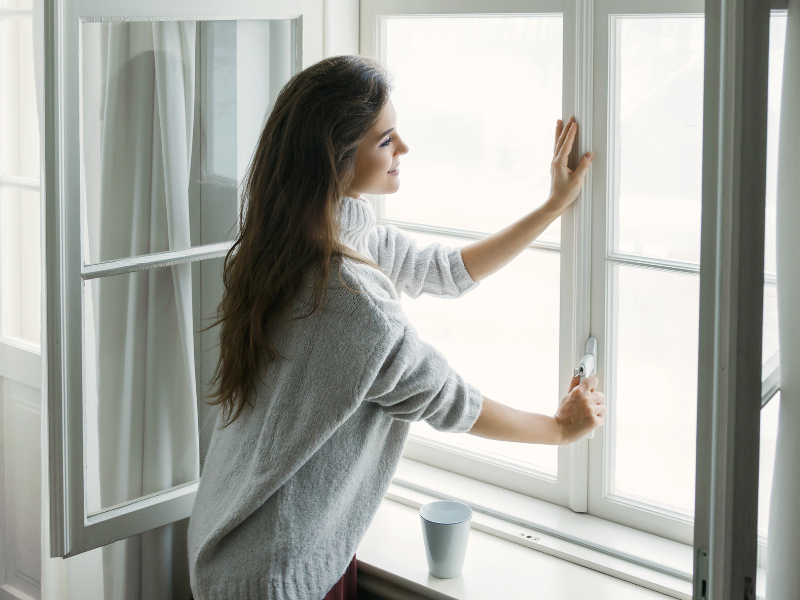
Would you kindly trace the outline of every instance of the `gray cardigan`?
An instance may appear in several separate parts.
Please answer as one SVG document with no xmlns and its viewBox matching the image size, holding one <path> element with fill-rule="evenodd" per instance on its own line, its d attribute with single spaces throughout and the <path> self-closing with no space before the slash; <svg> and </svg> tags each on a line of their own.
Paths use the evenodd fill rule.
<svg viewBox="0 0 800 600">
<path fill-rule="evenodd" d="M 423 293 L 457 298 L 479 285 L 467 273 L 459 249 L 433 244 L 422 247 L 394 226 L 378 226 L 370 202 L 343 196 L 338 215 L 342 242 L 375 260 L 383 272 L 346 258 L 339 273 L 333 267 L 326 306 L 309 317 L 285 322 L 276 330 L 276 346 L 287 359 L 269 365 L 259 386 L 254 408 L 248 409 L 228 428 L 215 430 L 210 443 L 190 521 L 188 537 L 191 586 L 196 600 L 242 599 L 321 600 L 345 570 L 379 506 L 398 463 L 412 421 L 424 420 L 439 431 L 466 432 L 476 422 L 482 406 L 482 394 L 449 366 L 444 356 L 421 338 L 404 313 L 399 297 L 404 292 L 414 298 Z M 311 288 L 307 286 L 294 302 L 291 314 L 305 314 Z"/>
</svg>

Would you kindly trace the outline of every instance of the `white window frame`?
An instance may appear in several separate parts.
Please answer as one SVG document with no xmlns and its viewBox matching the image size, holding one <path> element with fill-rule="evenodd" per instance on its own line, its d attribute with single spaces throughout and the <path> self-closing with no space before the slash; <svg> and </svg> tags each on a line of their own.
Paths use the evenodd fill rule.
<svg viewBox="0 0 800 600">
<path fill-rule="evenodd" d="M 80 24 L 87 21 L 153 20 L 295 19 L 295 72 L 323 58 L 322 5 L 308 0 L 232 0 L 222 3 L 212 0 L 164 0 L 158 3 L 132 3 L 125 0 L 57 0 L 45 6 L 45 95 L 46 232 L 48 413 L 50 459 L 51 555 L 68 557 L 189 516 L 199 481 L 192 482 L 89 515 L 86 508 L 84 452 L 82 308 L 84 283 L 92 278 L 224 256 L 231 244 L 227 242 L 196 247 L 184 251 L 160 253 L 93 264 L 84 264 L 81 247 L 79 66 Z"/>
<path fill-rule="evenodd" d="M 603 432 L 590 441 L 589 512 L 596 516 L 690 545 L 693 537 L 693 514 L 640 501 L 612 492 L 614 460 L 613 437 L 615 401 L 614 369 L 608 367 L 613 348 L 613 293 L 612 271 L 616 264 L 690 276 L 699 276 L 700 263 L 634 256 L 614 251 L 614 201 L 619 168 L 613 134 L 617 126 L 615 115 L 616 69 L 614 51 L 617 20 L 629 17 L 695 17 L 704 15 L 704 0 L 666 0 L 644 3 L 633 0 L 596 0 L 594 20 L 595 52 L 593 138 L 597 155 L 592 170 L 596 172 L 593 182 L 592 282 L 592 333 L 597 337 L 599 346 L 598 375 L 606 395 L 610 414 Z"/>
<path fill-rule="evenodd" d="M 472 1 L 455 3 L 444 0 L 361 0 L 360 29 L 360 52 L 385 62 L 385 20 L 393 17 L 533 15 L 551 12 L 562 12 L 564 32 L 563 118 L 574 114 L 582 129 L 572 159 L 592 149 L 596 157 L 578 201 L 562 216 L 561 256 L 560 391 L 562 395 L 589 334 L 597 336 L 600 349 L 598 376 L 607 395 L 614 386 L 605 373 L 610 334 L 606 271 L 610 262 L 700 276 L 700 263 L 648 259 L 613 252 L 612 221 L 609 203 L 606 158 L 609 154 L 609 76 L 614 74 L 610 61 L 610 15 L 696 16 L 705 14 L 704 0 L 660 0 L 644 3 L 639 0 L 567 0 L 562 3 L 532 0 Z M 559 449 L 559 482 L 546 481 L 533 470 L 512 469 L 496 459 L 410 435 L 404 453 L 406 458 L 564 506 L 690 546 L 694 539 L 694 515 L 608 493 L 610 449 L 605 427 L 592 439 Z M 489 233 L 402 222 L 385 218 L 383 196 L 372 197 L 379 223 L 390 223 L 406 230 L 478 239 Z M 763 405 L 777 392 L 778 371 L 765 369 Z M 552 250 L 547 244 L 533 243 L 529 251 Z M 397 481 L 400 485 L 419 486 L 419 482 Z M 697 463 L 698 474 L 706 467 Z M 773 9 L 786 8 L 774 2 Z"/>
<path fill-rule="evenodd" d="M 766 107 L 770 8 L 770 4 L 743 0 L 718 0 L 706 2 L 703 149 L 703 203 L 701 253 L 697 463 L 694 536 L 694 596 L 702 600 L 754 596 L 757 570 L 757 524 L 760 418 L 763 391 L 761 354 L 763 303 L 767 133 Z M 773 9 L 786 8 L 786 2 L 772 2 Z"/>
<path fill-rule="evenodd" d="M 562 94 L 562 111 L 564 115 L 574 115 L 584 126 L 573 150 L 572 161 L 591 148 L 591 132 L 585 124 L 589 122 L 591 98 L 591 49 L 586 45 L 587 37 L 574 33 L 590 29 L 588 3 L 583 0 L 496 0 L 489 2 L 478 0 L 454 3 L 447 0 L 361 0 L 360 25 L 360 53 L 377 59 L 385 64 L 385 23 L 390 17 L 479 16 L 561 15 L 563 20 L 564 44 Z M 558 449 L 558 479 L 533 468 L 527 468 L 464 449 L 456 449 L 410 433 L 404 451 L 405 457 L 570 508 L 577 512 L 586 512 L 588 497 L 588 439 Z M 590 218 L 587 199 L 589 186 L 585 187 L 574 208 L 561 215 L 561 245 L 537 241 L 526 251 L 560 253 L 560 294 L 559 397 L 565 395 L 575 366 L 584 354 L 586 340 L 589 336 L 589 305 L 590 273 L 588 265 Z M 489 233 L 397 221 L 385 218 L 384 201 L 381 196 L 371 196 L 379 224 L 392 224 L 411 232 L 416 231 L 461 238 L 481 239 Z"/>
</svg>

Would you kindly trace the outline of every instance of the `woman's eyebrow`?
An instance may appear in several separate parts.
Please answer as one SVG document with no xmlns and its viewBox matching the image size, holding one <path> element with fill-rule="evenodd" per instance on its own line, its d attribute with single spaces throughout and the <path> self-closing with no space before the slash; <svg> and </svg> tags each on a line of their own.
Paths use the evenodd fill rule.
<svg viewBox="0 0 800 600">
<path fill-rule="evenodd" d="M 393 131 L 394 129 L 395 128 L 391 128 L 381 134 L 379 137 L 382 138 Z"/>
</svg>

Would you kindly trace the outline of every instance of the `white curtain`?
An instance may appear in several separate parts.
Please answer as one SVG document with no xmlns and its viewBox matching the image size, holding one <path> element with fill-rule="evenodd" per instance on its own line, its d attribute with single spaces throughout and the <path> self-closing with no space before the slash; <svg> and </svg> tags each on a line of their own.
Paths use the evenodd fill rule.
<svg viewBox="0 0 800 600">
<path fill-rule="evenodd" d="M 800 520 L 797 515 L 800 499 L 800 387 L 800 283 L 800 172 L 798 168 L 800 153 L 800 0 L 789 0 L 785 48 L 779 141 L 777 204 L 777 286 L 780 341 L 781 397 L 769 520 L 766 597 L 770 600 L 797 600 L 800 596 Z"/>
<path fill-rule="evenodd" d="M 189 182 L 195 103 L 195 22 L 99 23 L 83 37 L 83 54 L 92 66 L 84 85 L 84 101 L 90 105 L 92 95 L 99 99 L 97 121 L 84 114 L 85 160 L 82 175 L 85 207 L 84 234 L 91 262 L 190 247 Z M 86 370 L 87 406 L 87 437 L 89 468 L 89 504 L 98 510 L 199 478 L 198 424 L 194 362 L 191 265 L 185 264 L 93 281 L 86 308 L 87 334 Z M 49 559 L 49 515 L 46 468 L 43 472 L 43 598 L 106 600 L 163 600 L 189 597 L 185 540 L 185 521 L 152 530 L 71 559 Z M 41 39 L 41 4 L 38 0 L 36 24 Z M 37 58 L 37 82 L 41 81 L 41 54 Z"/>
</svg>

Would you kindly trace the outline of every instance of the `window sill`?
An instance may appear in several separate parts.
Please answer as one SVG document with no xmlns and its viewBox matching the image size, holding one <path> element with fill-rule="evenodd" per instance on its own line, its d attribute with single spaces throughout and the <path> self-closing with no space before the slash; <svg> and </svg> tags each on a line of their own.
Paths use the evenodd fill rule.
<svg viewBox="0 0 800 600">
<path fill-rule="evenodd" d="M 387 593 L 393 598 L 417 597 L 440 598 L 528 597 L 533 590 L 540 596 L 554 599 L 583 597 L 604 598 L 691 598 L 692 548 L 588 515 L 577 514 L 567 509 L 408 459 L 402 458 L 394 479 L 377 514 L 357 551 L 360 583 L 368 591 Z M 463 501 L 467 498 L 475 510 L 464 570 L 461 576 L 450 580 L 441 580 L 428 575 L 418 509 L 420 505 L 446 497 Z"/>
<path fill-rule="evenodd" d="M 6 338 L 0 338 L 0 377 L 7 378 L 37 389 L 41 388 L 41 380 L 42 360 L 41 351 L 36 347 L 25 342 Z"/>
</svg>

